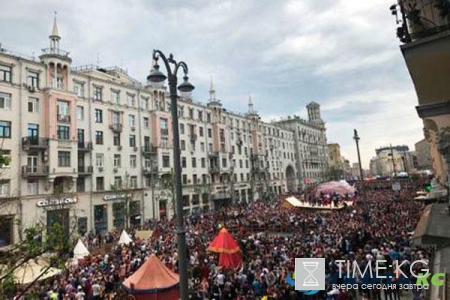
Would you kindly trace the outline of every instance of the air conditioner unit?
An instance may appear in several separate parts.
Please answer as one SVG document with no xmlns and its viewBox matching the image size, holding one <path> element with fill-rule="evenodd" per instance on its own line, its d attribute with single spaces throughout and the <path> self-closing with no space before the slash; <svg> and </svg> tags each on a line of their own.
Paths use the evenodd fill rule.
<svg viewBox="0 0 450 300">
<path fill-rule="evenodd" d="M 98 167 L 98 169 L 101 173 L 104 169 L 103 167 Z"/>
<path fill-rule="evenodd" d="M 138 147 L 134 147 L 133 149 L 136 153 L 138 151 Z"/>
<path fill-rule="evenodd" d="M 28 86 L 28 91 L 32 93 L 36 91 L 36 88 L 33 86 Z"/>
<path fill-rule="evenodd" d="M 118 150 L 120 151 L 124 148 L 122 146 L 118 146 Z"/>
<path fill-rule="evenodd" d="M 135 131 L 135 127 L 131 127 L 131 131 L 135 132 L 133 131 Z"/>
<path fill-rule="evenodd" d="M 114 167 L 114 172 L 118 172 L 119 167 L 118 169 L 118 167 Z"/>
</svg>

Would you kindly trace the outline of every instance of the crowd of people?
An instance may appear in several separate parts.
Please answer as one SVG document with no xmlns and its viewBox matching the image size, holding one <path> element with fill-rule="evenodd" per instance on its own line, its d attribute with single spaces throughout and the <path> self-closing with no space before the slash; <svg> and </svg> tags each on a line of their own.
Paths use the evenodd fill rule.
<svg viewBox="0 0 450 300">
<path fill-rule="evenodd" d="M 413 200 L 414 195 L 422 182 L 405 184 L 401 197 L 390 189 L 379 186 L 366 184 L 364 199 L 357 199 L 355 205 L 336 211 L 301 209 L 280 209 L 280 202 L 257 202 L 225 208 L 219 211 L 186 216 L 189 269 L 189 282 L 190 298 L 195 300 L 268 299 L 360 299 L 362 295 L 370 299 L 400 299 L 401 293 L 377 290 L 365 291 L 348 291 L 327 289 L 314 296 L 305 296 L 286 283 L 286 277 L 294 271 L 296 257 L 321 257 L 326 259 L 326 273 L 331 274 L 337 272 L 337 260 L 356 261 L 362 268 L 374 260 L 387 259 L 387 266 L 405 261 L 411 262 L 419 258 L 429 260 L 433 254 L 426 249 L 412 248 L 410 240 L 424 205 Z M 116 245 L 106 253 L 94 256 L 75 266 L 68 268 L 61 275 L 36 286 L 34 290 L 40 299 L 96 299 L 126 299 L 121 283 L 141 266 L 152 252 L 169 268 L 177 272 L 178 260 L 175 225 L 174 220 L 149 220 L 145 226 L 155 232 L 150 240 L 134 237 L 132 230 L 133 244 L 120 246 L 116 242 L 120 235 L 119 231 L 109 233 L 105 236 L 93 235 L 85 237 L 84 242 L 91 247 L 107 243 Z M 243 265 L 237 270 L 226 270 L 219 268 L 217 254 L 206 251 L 208 245 L 224 225 L 238 242 L 242 252 Z M 421 297 L 417 291 L 415 297 Z"/>
</svg>

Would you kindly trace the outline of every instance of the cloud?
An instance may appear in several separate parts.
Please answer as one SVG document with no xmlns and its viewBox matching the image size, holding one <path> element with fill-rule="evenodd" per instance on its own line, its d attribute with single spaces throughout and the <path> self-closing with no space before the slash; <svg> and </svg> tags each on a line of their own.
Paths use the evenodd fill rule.
<svg viewBox="0 0 450 300">
<path fill-rule="evenodd" d="M 58 23 L 62 37 L 61 47 L 70 51 L 74 65 L 96 63 L 98 55 L 102 66 L 118 65 L 128 70 L 131 76 L 143 81 L 150 70 L 152 48 L 158 48 L 167 53 L 173 52 L 176 58 L 186 61 L 190 68 L 190 78 L 196 89 L 193 95 L 198 101 L 206 101 L 208 97 L 209 81 L 213 77 L 218 97 L 228 110 L 246 112 L 248 95 L 252 94 L 255 107 L 265 120 L 295 114 L 306 117 L 305 105 L 313 100 L 322 104 L 322 114 L 327 124 L 328 141 L 341 143 L 343 154 L 353 161 L 357 161 L 352 138 L 354 128 L 358 128 L 362 137 L 361 144 L 364 166 L 368 167 L 368 160 L 374 153 L 374 148 L 389 143 L 405 143 L 411 146 L 422 137 L 421 122 L 414 110 L 417 100 L 395 36 L 395 23 L 388 10 L 392 0 L 361 1 L 357 0 L 245 0 L 198 0 L 186 1 L 176 0 L 158 1 L 154 0 L 40 1 L 18 0 L 14 1 L 0 0 L 0 40 L 4 47 L 28 54 L 38 55 L 41 49 L 48 45 L 47 37 L 51 29 L 54 11 L 58 10 Z"/>
</svg>

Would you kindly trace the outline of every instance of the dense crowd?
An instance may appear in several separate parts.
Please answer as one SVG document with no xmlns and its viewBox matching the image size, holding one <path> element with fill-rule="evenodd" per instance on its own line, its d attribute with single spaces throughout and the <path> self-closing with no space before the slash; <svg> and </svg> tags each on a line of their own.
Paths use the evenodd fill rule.
<svg viewBox="0 0 450 300">
<path fill-rule="evenodd" d="M 429 260 L 432 254 L 425 249 L 412 248 L 410 240 L 424 205 L 412 200 L 421 183 L 407 183 L 399 194 L 375 184 L 365 186 L 366 192 L 363 200 L 360 195 L 353 206 L 337 211 L 330 211 L 311 209 L 280 209 L 279 201 L 274 203 L 258 202 L 223 209 L 217 212 L 190 215 L 186 219 L 189 266 L 190 299 L 204 300 L 251 299 L 316 299 L 360 299 L 361 295 L 373 299 L 400 299 L 399 293 L 376 290 L 366 291 L 345 291 L 328 289 L 314 296 L 307 296 L 295 291 L 293 287 L 285 283 L 287 275 L 294 271 L 295 257 L 324 257 L 326 261 L 326 272 L 332 274 L 338 270 L 336 260 L 356 261 L 363 268 L 373 260 L 387 259 L 387 266 L 392 265 L 393 261 L 407 261 L 406 265 L 419 258 Z M 91 235 L 85 238 L 85 245 L 98 246 L 104 243 L 111 243 L 115 245 L 108 253 L 92 257 L 80 265 L 71 267 L 60 276 L 35 287 L 40 299 L 124 299 L 121 282 L 139 268 L 151 253 L 155 253 L 167 267 L 177 272 L 178 259 L 174 221 L 161 221 L 149 220 L 145 226 L 154 231 L 153 237 L 144 241 L 136 237 L 130 246 L 118 246 L 116 242 L 121 232 L 112 232 L 104 236 Z M 218 256 L 205 250 L 222 226 L 226 227 L 238 241 L 242 250 L 243 266 L 237 270 L 223 270 L 217 266 Z M 419 292 L 415 291 L 417 299 L 421 299 Z"/>
</svg>

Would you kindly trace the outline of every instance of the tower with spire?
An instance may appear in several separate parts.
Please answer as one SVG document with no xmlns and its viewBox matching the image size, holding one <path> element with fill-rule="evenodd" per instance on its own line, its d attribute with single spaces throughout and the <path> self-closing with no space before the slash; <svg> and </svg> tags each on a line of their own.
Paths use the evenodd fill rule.
<svg viewBox="0 0 450 300">
<path fill-rule="evenodd" d="M 69 52 L 65 51 L 60 48 L 60 43 L 61 37 L 59 33 L 57 22 L 57 13 L 55 12 L 53 25 L 52 28 L 51 33 L 49 36 L 49 48 L 43 49 L 43 54 L 39 57 L 43 63 L 47 66 L 48 74 L 48 87 L 61 90 L 70 90 L 69 86 L 71 83 L 69 79 L 70 73 L 70 67 L 72 60 L 69 56 Z"/>
<path fill-rule="evenodd" d="M 213 80 L 211 76 L 211 78 L 209 94 L 208 106 L 212 108 L 216 108 L 219 109 L 223 106 L 222 105 L 220 100 L 216 98 L 216 89 L 215 91 Z"/>
<path fill-rule="evenodd" d="M 247 116 L 253 119 L 259 119 L 259 116 L 256 110 L 254 110 L 254 106 L 251 95 L 249 95 L 248 104 L 248 111 Z"/>
<path fill-rule="evenodd" d="M 308 119 L 310 123 L 321 128 L 323 128 L 325 125 L 324 121 L 321 119 L 320 106 L 321 105 L 316 102 L 312 101 L 307 106 L 308 115 Z"/>
</svg>

